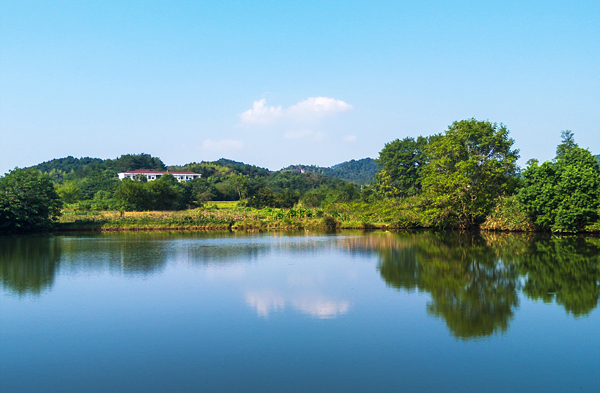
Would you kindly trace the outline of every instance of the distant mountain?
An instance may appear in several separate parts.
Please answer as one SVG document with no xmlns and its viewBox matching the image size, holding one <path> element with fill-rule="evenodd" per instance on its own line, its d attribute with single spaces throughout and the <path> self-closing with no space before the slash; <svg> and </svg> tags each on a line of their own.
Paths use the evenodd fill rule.
<svg viewBox="0 0 600 393">
<path fill-rule="evenodd" d="M 341 179 L 359 184 L 365 184 L 370 183 L 373 179 L 374 175 L 378 172 L 379 168 L 374 159 L 370 158 L 363 158 L 365 159 L 347 161 L 330 167 L 321 167 L 313 165 L 291 165 L 281 170 L 284 171 L 295 171 L 301 173 L 312 173 L 321 174 L 330 177 Z"/>
</svg>

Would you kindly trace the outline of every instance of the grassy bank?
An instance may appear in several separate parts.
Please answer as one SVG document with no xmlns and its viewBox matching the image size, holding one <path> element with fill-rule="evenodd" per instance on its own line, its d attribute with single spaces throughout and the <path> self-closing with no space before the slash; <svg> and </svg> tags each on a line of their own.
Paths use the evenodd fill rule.
<svg viewBox="0 0 600 393">
<path fill-rule="evenodd" d="M 405 199 L 391 199 L 372 203 L 360 202 L 351 202 L 331 204 L 321 209 L 314 209 L 299 207 L 292 209 L 282 209 L 272 208 L 258 209 L 240 206 L 237 202 L 209 202 L 202 208 L 179 211 L 157 211 L 137 212 L 65 210 L 54 228 L 60 230 L 132 231 L 143 230 L 257 230 L 262 231 L 279 230 L 316 229 L 326 230 L 335 229 L 411 229 L 432 227 L 420 211 L 419 201 L 416 197 Z M 535 232 L 538 228 L 516 207 L 513 198 L 508 198 L 501 203 L 479 228 L 486 231 Z M 600 232 L 600 222 L 586 227 L 585 232 Z"/>
<path fill-rule="evenodd" d="M 62 230 L 133 231 L 140 230 L 282 230 L 305 229 L 350 229 L 387 228 L 391 226 L 384 222 L 367 222 L 358 220 L 355 216 L 334 211 L 330 213 L 323 210 L 299 208 L 293 209 L 257 209 L 245 207 L 240 207 L 234 202 L 210 202 L 203 208 L 180 211 L 116 212 L 112 211 L 65 211 L 56 225 L 55 229 Z"/>
</svg>

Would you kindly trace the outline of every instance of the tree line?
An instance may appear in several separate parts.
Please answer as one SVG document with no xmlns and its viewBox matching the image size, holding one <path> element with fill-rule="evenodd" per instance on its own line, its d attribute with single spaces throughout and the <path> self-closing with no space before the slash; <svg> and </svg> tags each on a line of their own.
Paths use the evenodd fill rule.
<svg viewBox="0 0 600 393">
<path fill-rule="evenodd" d="M 519 151 L 513 148 L 514 143 L 505 125 L 472 119 L 453 122 L 444 133 L 393 140 L 384 146 L 375 162 L 379 169 L 371 183 L 364 185 L 308 171 L 285 170 L 274 172 L 252 165 L 225 159 L 167 167 L 159 158 L 144 154 L 128 154 L 113 160 L 68 157 L 49 161 L 28 169 L 15 169 L 0 179 L 0 230 L 21 230 L 44 229 L 59 214 L 62 207 L 79 210 L 178 210 L 203 206 L 206 202 L 218 200 L 240 201 L 243 205 L 254 208 L 273 207 L 290 208 L 296 205 L 319 207 L 355 201 L 375 202 L 382 201 L 399 206 L 399 201 L 411 206 L 418 218 L 414 226 L 474 228 L 481 226 L 491 229 L 575 232 L 592 227 L 600 230 L 600 161 L 587 150 L 578 146 L 571 131 L 564 131 L 554 159 L 543 163 L 531 159 L 524 170 L 518 167 Z M 201 174 L 201 178 L 179 183 L 170 174 L 149 182 L 144 176 L 119 181 L 117 172 L 136 169 L 189 171 Z M 364 167 L 368 162 L 350 161 L 349 165 Z"/>
<path fill-rule="evenodd" d="M 562 131 L 562 141 L 557 147 L 555 159 L 539 164 L 538 160 L 530 160 L 522 171 L 516 164 L 520 152 L 512 147 L 514 143 L 505 125 L 471 119 L 454 122 L 444 133 L 426 137 L 397 139 L 385 145 L 377 160 L 382 169 L 376 176 L 373 189 L 374 198 L 398 198 L 413 199 L 425 226 L 473 228 L 496 221 L 504 222 L 495 229 L 533 229 L 546 231 L 569 232 L 582 231 L 591 225 L 600 229 L 599 215 L 600 201 L 600 162 L 588 150 L 578 146 L 571 131 Z"/>
</svg>

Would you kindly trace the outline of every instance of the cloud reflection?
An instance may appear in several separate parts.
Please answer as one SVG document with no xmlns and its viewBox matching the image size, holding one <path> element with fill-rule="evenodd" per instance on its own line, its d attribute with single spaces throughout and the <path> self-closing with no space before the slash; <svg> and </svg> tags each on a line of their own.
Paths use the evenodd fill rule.
<svg viewBox="0 0 600 393">
<path fill-rule="evenodd" d="M 347 313 L 350 307 L 350 301 L 338 301 L 321 298 L 302 298 L 300 299 L 295 299 L 291 301 L 293 307 L 300 311 L 313 317 L 313 318 L 326 319 L 332 319 Z"/>
<path fill-rule="evenodd" d="M 268 319 L 270 313 L 284 311 L 286 303 L 290 305 L 295 309 L 314 318 L 323 319 L 332 319 L 345 314 L 350 310 L 350 302 L 345 300 L 335 300 L 322 295 L 310 296 L 288 296 L 287 298 L 282 294 L 272 290 L 264 290 L 260 291 L 250 291 L 246 293 L 245 298 L 246 302 L 250 307 L 255 308 L 258 315 Z"/>
<path fill-rule="evenodd" d="M 284 298 L 280 295 L 274 292 L 270 291 L 262 291 L 260 292 L 247 292 L 245 296 L 247 304 L 251 307 L 256 308 L 257 314 L 260 316 L 267 318 L 271 312 L 283 311 L 285 307 L 285 302 Z"/>
</svg>

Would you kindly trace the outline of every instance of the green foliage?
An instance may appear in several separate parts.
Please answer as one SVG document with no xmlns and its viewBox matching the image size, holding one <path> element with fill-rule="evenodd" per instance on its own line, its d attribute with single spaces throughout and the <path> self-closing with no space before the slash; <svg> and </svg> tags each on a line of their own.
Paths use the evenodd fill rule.
<svg viewBox="0 0 600 393">
<path fill-rule="evenodd" d="M 25 169 L 16 168 L 0 179 L 0 231 L 31 231 L 48 229 L 52 223 L 60 214 L 62 203 L 48 175 L 44 174 L 33 168 Z"/>
<path fill-rule="evenodd" d="M 331 178 L 313 173 L 302 174 L 300 173 L 289 171 L 283 171 L 279 172 L 276 172 L 264 180 L 265 186 L 269 187 L 276 193 L 282 192 L 287 189 L 296 191 L 296 190 L 302 193 L 318 188 L 324 185 L 336 188 L 345 185 L 345 181 L 339 179 Z"/>
<path fill-rule="evenodd" d="M 353 183 L 347 183 L 346 185 L 336 188 L 332 188 L 326 185 L 324 185 L 316 189 L 307 192 L 300 198 L 301 204 L 307 207 L 320 207 L 329 204 L 336 203 L 347 202 L 359 199 L 361 195 L 360 189 Z"/>
<path fill-rule="evenodd" d="M 159 179 L 147 183 L 146 186 L 150 200 L 148 204 L 149 210 L 180 210 L 186 208 L 184 186 L 177 181 L 171 174 L 165 174 Z"/>
<path fill-rule="evenodd" d="M 193 206 L 202 206 L 205 202 L 209 201 L 214 200 L 218 192 L 214 186 L 205 179 L 201 178 L 198 178 L 186 183 L 186 192 L 187 194 L 186 199 L 189 204 Z"/>
<path fill-rule="evenodd" d="M 328 215 L 329 216 L 325 216 L 321 219 L 323 226 L 330 230 L 336 229 L 339 224 L 338 224 L 337 220 L 333 217 Z"/>
<path fill-rule="evenodd" d="M 275 196 L 275 202 L 267 201 L 266 205 L 260 201 L 261 196 L 249 201 L 250 205 L 265 206 L 293 207 L 303 194 L 323 186 L 339 189 L 337 200 L 351 200 L 359 197 L 360 193 L 356 187 L 343 180 L 313 173 L 304 174 L 287 171 L 271 173 L 267 169 L 230 160 L 222 159 L 212 162 L 191 163 L 184 166 L 173 166 L 168 168 L 175 171 L 182 170 L 201 174 L 201 178 L 177 185 L 161 183 L 144 185 L 127 183 L 124 186 L 117 176 L 117 172 L 137 169 L 164 170 L 165 166 L 160 159 L 146 154 L 124 155 L 114 160 L 106 160 L 87 158 L 76 159 L 71 157 L 49 161 L 37 166 L 47 171 L 55 183 L 60 184 L 57 188 L 65 203 L 69 204 L 69 209 L 82 210 L 100 210 L 104 208 L 116 208 L 130 210 L 166 209 L 170 210 L 201 206 L 208 201 L 236 201 L 250 199 L 258 195 L 259 190 L 269 188 Z M 141 183 L 148 182 L 143 175 L 136 180 Z M 352 161 L 348 165 L 359 163 Z M 103 195 L 100 199 L 95 195 Z"/>
<path fill-rule="evenodd" d="M 397 139 L 386 144 L 380 153 L 377 162 L 381 168 L 375 177 L 375 183 L 379 193 L 385 197 L 393 197 L 413 195 L 421 191 L 421 173 L 427 161 L 425 150 L 429 139 L 419 136 L 416 140 L 412 137 L 408 137 L 401 140 Z"/>
<path fill-rule="evenodd" d="M 464 228 L 475 226 L 487 216 L 501 195 L 510 194 L 515 185 L 514 181 L 517 169 L 518 150 L 511 150 L 514 141 L 508 137 L 509 131 L 504 125 L 470 119 L 453 123 L 444 134 L 431 142 L 426 149 L 426 153 L 430 160 L 423 170 L 422 186 L 429 203 L 424 213 L 426 219 L 434 226 L 456 225 Z"/>
<path fill-rule="evenodd" d="M 34 167 L 44 173 L 48 173 L 54 171 L 59 172 L 68 173 L 72 171 L 77 171 L 91 164 L 102 164 L 103 160 L 98 158 L 82 157 L 84 158 L 75 158 L 69 155 L 68 157 L 50 160 L 37 165 Z"/>
<path fill-rule="evenodd" d="M 114 195 L 115 198 L 123 210 L 132 211 L 139 211 L 146 210 L 150 207 L 151 201 L 151 197 L 149 191 L 145 186 L 146 183 L 142 182 L 142 181 L 125 178 L 121 182 Z"/>
<path fill-rule="evenodd" d="M 190 163 L 183 166 L 170 166 L 169 169 L 175 171 L 180 170 L 189 171 L 201 174 L 203 178 L 207 178 L 211 176 L 218 176 L 222 177 L 237 174 L 245 176 L 250 178 L 265 177 L 269 175 L 270 171 L 267 169 L 227 159 L 222 158 L 213 162 Z"/>
<path fill-rule="evenodd" d="M 262 187 L 255 196 L 251 197 L 247 202 L 247 206 L 255 208 L 274 207 L 278 207 L 278 202 L 276 196 L 271 189 L 267 187 Z"/>
<path fill-rule="evenodd" d="M 186 209 L 188 200 L 185 198 L 190 196 L 190 191 L 186 192 L 186 184 L 178 182 L 172 175 L 166 174 L 159 179 L 152 181 L 145 181 L 145 177 L 137 178 L 133 180 L 125 178 L 115 192 L 114 197 L 119 206 L 123 209 L 129 211 L 160 210 L 177 210 Z"/>
<path fill-rule="evenodd" d="M 539 166 L 533 161 L 523 173 L 523 186 L 519 191 L 517 197 L 536 224 L 542 229 L 563 232 L 571 232 L 581 230 L 598 219 L 598 210 L 600 206 L 600 168 L 598 162 L 590 152 L 575 145 L 566 145 L 569 147 L 556 149 L 560 154 L 554 162 L 546 162 Z"/>
<path fill-rule="evenodd" d="M 574 133 L 569 130 L 565 130 L 561 132 L 561 136 L 562 142 L 557 146 L 556 153 L 556 159 L 563 157 L 565 154 L 567 152 L 573 148 L 579 146 L 575 142 L 574 137 Z"/>
<path fill-rule="evenodd" d="M 530 231 L 535 230 L 535 225 L 528 214 L 526 213 L 525 208 L 519 201 L 515 195 L 505 197 L 501 197 L 498 202 L 484 222 L 481 226 L 482 229 L 500 231 Z"/>
<path fill-rule="evenodd" d="M 57 185 L 56 190 L 58 194 L 64 203 L 74 203 L 78 201 L 82 198 L 82 192 L 76 181 L 68 181 L 61 184 Z"/>
<path fill-rule="evenodd" d="M 56 182 L 60 183 L 64 180 L 73 180 L 96 176 L 100 173 L 108 171 L 109 177 L 116 177 L 118 172 L 140 169 L 157 170 L 166 170 L 164 163 L 158 158 L 144 153 L 139 154 L 129 154 L 123 155 L 116 159 L 102 160 L 104 159 L 86 157 L 77 159 L 70 156 L 65 158 L 55 159 L 39 164 L 34 167 L 45 173 L 49 173 Z M 87 199 L 91 198 L 95 192 L 93 192 Z"/>
<path fill-rule="evenodd" d="M 366 158 L 358 160 L 352 160 L 329 167 L 321 167 L 313 165 L 293 165 L 285 168 L 281 171 L 294 171 L 302 173 L 314 173 L 330 177 L 336 178 L 363 185 L 371 182 L 379 169 L 376 161 L 371 158 Z"/>
<path fill-rule="evenodd" d="M 334 216 L 338 215 L 345 217 L 344 221 L 351 221 L 363 223 L 362 227 L 383 227 L 406 228 L 416 228 L 426 226 L 422 221 L 421 210 L 422 201 L 420 196 L 414 196 L 407 198 L 392 198 L 370 202 L 362 201 L 357 201 L 327 204 L 325 208 L 328 213 Z"/>
</svg>

